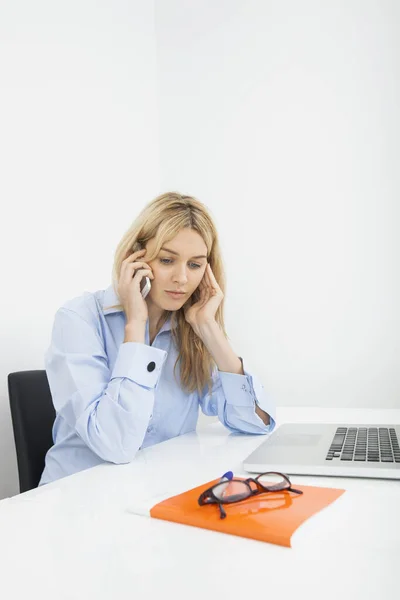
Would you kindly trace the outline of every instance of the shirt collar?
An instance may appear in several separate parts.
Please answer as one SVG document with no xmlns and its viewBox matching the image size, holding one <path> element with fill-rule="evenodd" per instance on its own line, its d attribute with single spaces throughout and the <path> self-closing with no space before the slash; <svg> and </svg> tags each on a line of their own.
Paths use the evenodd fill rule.
<svg viewBox="0 0 400 600">
<path fill-rule="evenodd" d="M 114 285 L 110 285 L 104 292 L 102 304 L 103 312 L 106 315 L 118 312 L 123 312 L 122 308 L 116 308 L 115 305 L 120 305 L 120 301 L 114 289 Z"/>
<path fill-rule="evenodd" d="M 117 305 L 120 305 L 120 301 L 116 293 L 113 285 L 111 284 L 104 292 L 102 304 L 103 312 L 106 316 L 107 315 L 115 313 L 123 313 L 123 309 L 114 307 Z M 167 320 L 161 328 L 159 332 L 171 330 L 171 315 Z M 148 327 L 148 320 L 147 325 Z"/>
</svg>

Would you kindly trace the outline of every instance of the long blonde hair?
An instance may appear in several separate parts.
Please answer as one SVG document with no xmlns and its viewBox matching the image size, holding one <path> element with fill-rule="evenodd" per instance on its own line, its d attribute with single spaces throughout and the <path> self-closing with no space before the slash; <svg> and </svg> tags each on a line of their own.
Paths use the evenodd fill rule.
<svg viewBox="0 0 400 600">
<path fill-rule="evenodd" d="M 225 294 L 225 278 L 218 236 L 215 225 L 206 207 L 194 197 L 182 195 L 174 191 L 159 196 L 147 204 L 120 241 L 116 249 L 113 267 L 113 285 L 116 293 L 122 262 L 135 251 L 145 247 L 150 239 L 155 238 L 155 249 L 151 256 L 146 256 L 146 263 L 155 259 L 164 243 L 172 239 L 183 228 L 193 229 L 201 235 L 207 248 L 207 259 L 221 290 Z M 179 362 L 181 386 L 186 392 L 191 393 L 197 390 L 199 394 L 204 393 L 206 384 L 210 393 L 212 385 L 212 373 L 215 368 L 215 362 L 206 347 L 185 318 L 183 307 L 176 311 L 166 311 L 159 323 L 159 328 L 171 316 L 171 331 L 178 353 L 174 368 L 174 373 Z M 224 298 L 214 316 L 226 338 L 223 313 L 224 308 Z M 199 291 L 197 288 L 186 303 L 190 306 L 199 300 Z"/>
</svg>

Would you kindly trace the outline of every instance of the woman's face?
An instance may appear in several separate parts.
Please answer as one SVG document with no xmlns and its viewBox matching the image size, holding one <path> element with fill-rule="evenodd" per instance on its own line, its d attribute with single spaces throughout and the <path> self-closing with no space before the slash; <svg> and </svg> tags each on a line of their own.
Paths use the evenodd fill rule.
<svg viewBox="0 0 400 600">
<path fill-rule="evenodd" d="M 195 231 L 189 228 L 184 228 L 174 238 L 164 243 L 157 257 L 151 261 L 146 261 L 145 255 L 143 260 L 149 263 L 155 277 L 151 282 L 151 289 L 146 299 L 162 310 L 175 311 L 182 307 L 199 285 L 203 277 L 207 263 L 207 248 L 201 236 Z M 154 238 L 147 243 L 146 248 L 148 255 L 152 252 L 155 246 Z M 172 296 L 167 292 L 185 292 L 177 296 Z"/>
</svg>

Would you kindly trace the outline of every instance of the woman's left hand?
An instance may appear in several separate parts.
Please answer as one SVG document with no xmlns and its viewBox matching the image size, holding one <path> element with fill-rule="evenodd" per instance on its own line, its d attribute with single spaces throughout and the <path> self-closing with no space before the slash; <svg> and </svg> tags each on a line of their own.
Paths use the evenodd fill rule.
<svg viewBox="0 0 400 600">
<path fill-rule="evenodd" d="M 186 321 L 192 326 L 196 333 L 202 325 L 215 321 L 215 315 L 224 297 L 224 295 L 215 278 L 209 263 L 208 262 L 205 271 L 199 286 L 200 296 L 199 301 L 186 309 L 184 309 Z"/>
</svg>

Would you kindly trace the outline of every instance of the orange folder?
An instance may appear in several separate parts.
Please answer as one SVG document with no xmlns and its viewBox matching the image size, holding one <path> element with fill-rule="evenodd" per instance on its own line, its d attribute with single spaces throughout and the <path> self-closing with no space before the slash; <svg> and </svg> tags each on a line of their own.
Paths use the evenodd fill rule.
<svg viewBox="0 0 400 600">
<path fill-rule="evenodd" d="M 215 480 L 167 499 L 153 506 L 150 511 L 150 516 L 156 518 L 235 535 L 284 546 L 291 547 L 291 536 L 304 521 L 330 504 L 343 494 L 345 490 L 341 489 L 294 485 L 295 488 L 303 491 L 302 495 L 286 491 L 261 494 L 237 503 L 223 505 L 227 515 L 226 519 L 221 519 L 217 504 L 199 506 L 198 499 L 201 493 L 219 481 Z"/>
</svg>

